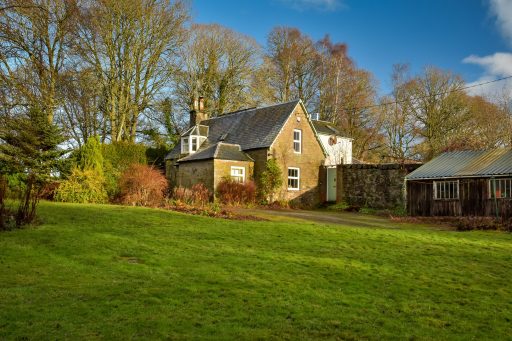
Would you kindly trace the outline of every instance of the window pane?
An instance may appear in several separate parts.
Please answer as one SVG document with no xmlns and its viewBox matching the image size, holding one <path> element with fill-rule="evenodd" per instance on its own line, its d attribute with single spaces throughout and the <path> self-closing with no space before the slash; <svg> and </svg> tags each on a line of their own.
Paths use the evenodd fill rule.
<svg viewBox="0 0 512 341">
<path fill-rule="evenodd" d="M 294 189 L 298 188 L 298 179 L 289 178 L 288 181 L 288 187 L 290 188 L 294 188 Z"/>
<path fill-rule="evenodd" d="M 434 196 L 435 199 L 458 199 L 459 197 L 459 185 L 458 181 L 438 181 L 434 182 L 434 187 L 435 191 Z"/>
</svg>

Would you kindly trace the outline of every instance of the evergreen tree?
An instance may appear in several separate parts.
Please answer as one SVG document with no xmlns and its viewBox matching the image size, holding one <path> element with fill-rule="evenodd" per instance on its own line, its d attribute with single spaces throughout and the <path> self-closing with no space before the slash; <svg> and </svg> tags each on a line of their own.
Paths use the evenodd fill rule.
<svg viewBox="0 0 512 341">
<path fill-rule="evenodd" d="M 54 124 L 50 123 L 44 111 L 40 108 L 32 107 L 25 113 L 17 113 L 16 115 L 4 116 L 0 117 L 0 174 L 5 175 L 18 174 L 21 180 L 21 188 L 18 208 L 15 214 L 15 223 L 17 227 L 32 222 L 35 217 L 36 208 L 41 190 L 50 179 L 52 172 L 56 170 L 63 152 L 57 147 L 63 140 L 59 130 Z M 6 221 L 0 219 L 4 224 L 1 228 L 5 228 Z"/>
<path fill-rule="evenodd" d="M 100 175 L 103 175 L 103 170 L 104 160 L 102 152 L 102 148 L 99 136 L 94 136 L 88 138 L 84 146 L 80 149 L 79 160 L 79 165 L 82 170 L 91 170 L 96 172 Z"/>
</svg>

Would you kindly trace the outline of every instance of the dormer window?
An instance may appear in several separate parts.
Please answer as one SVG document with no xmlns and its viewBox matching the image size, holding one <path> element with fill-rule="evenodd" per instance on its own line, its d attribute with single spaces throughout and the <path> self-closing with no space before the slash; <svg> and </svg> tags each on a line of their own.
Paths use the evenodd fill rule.
<svg viewBox="0 0 512 341">
<path fill-rule="evenodd" d="M 193 152 L 197 151 L 198 147 L 198 137 L 191 137 L 191 152 Z"/>
<path fill-rule="evenodd" d="M 200 149 L 202 143 L 207 139 L 208 131 L 208 126 L 197 125 L 192 127 L 181 136 L 181 154 L 192 154 L 196 152 Z"/>
<path fill-rule="evenodd" d="M 182 137 L 182 153 L 184 154 L 189 153 L 189 139 L 188 137 L 184 137 L 183 139 Z"/>
</svg>

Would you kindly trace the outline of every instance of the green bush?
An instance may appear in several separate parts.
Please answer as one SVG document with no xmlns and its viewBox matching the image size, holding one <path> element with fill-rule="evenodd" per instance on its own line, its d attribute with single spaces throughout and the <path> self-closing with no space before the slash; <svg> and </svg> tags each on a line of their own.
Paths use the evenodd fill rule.
<svg viewBox="0 0 512 341">
<path fill-rule="evenodd" d="M 266 163 L 266 168 L 262 173 L 259 178 L 258 185 L 258 194 L 261 199 L 265 201 L 270 200 L 268 201 L 273 202 L 276 191 L 282 186 L 283 181 L 283 177 L 282 172 L 280 168 L 275 159 L 269 159 Z"/>
<path fill-rule="evenodd" d="M 119 181 L 124 171 L 134 164 L 147 164 L 146 153 L 146 146 L 139 144 L 135 144 L 127 142 L 117 142 L 109 144 L 102 144 L 102 152 L 104 160 L 103 167 L 103 174 L 104 172 L 106 190 L 110 198 L 113 198 L 119 195 L 120 191 L 119 186 Z"/>
<path fill-rule="evenodd" d="M 104 184 L 104 177 L 98 172 L 90 169 L 82 170 L 78 168 L 74 168 L 68 179 L 61 182 L 55 193 L 55 200 L 57 201 L 77 203 L 104 203 L 108 201 L 108 196 Z"/>
<path fill-rule="evenodd" d="M 102 146 L 100 140 L 98 136 L 88 138 L 84 146 L 79 150 L 78 159 L 78 164 L 82 170 L 93 170 L 99 173 L 99 174 L 103 174 L 104 159 L 102 151 Z"/>
</svg>

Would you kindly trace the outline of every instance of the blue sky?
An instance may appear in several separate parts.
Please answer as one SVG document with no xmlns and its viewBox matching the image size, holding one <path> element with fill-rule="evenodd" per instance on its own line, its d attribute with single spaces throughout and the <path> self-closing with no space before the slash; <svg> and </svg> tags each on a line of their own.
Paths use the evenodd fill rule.
<svg viewBox="0 0 512 341">
<path fill-rule="evenodd" d="M 512 74 L 512 0 L 301 0 L 193 0 L 193 21 L 200 23 L 218 23 L 255 38 L 260 44 L 265 45 L 267 33 L 275 26 L 287 26 L 296 27 L 316 40 L 328 33 L 333 41 L 348 43 L 349 53 L 359 67 L 369 70 L 373 73 L 379 85 L 379 94 L 389 93 L 391 66 L 396 63 L 409 63 L 413 73 L 419 72 L 424 66 L 432 65 L 458 73 L 470 84 L 498 78 Z M 473 90 L 477 92 L 495 91 L 507 84 L 512 87 L 512 81 L 498 83 Z"/>
</svg>

